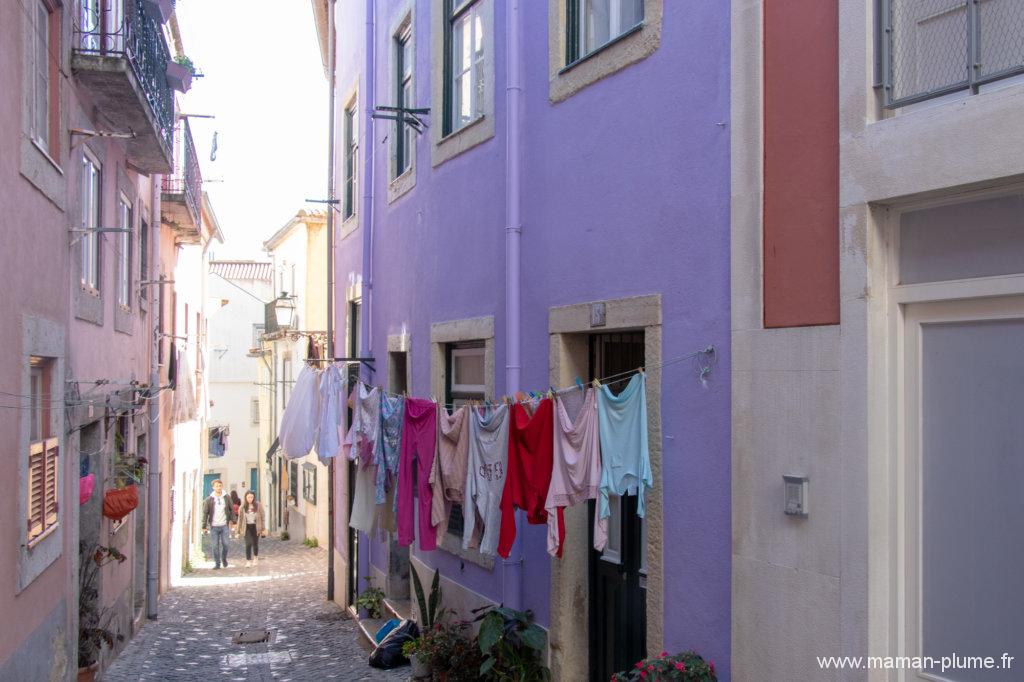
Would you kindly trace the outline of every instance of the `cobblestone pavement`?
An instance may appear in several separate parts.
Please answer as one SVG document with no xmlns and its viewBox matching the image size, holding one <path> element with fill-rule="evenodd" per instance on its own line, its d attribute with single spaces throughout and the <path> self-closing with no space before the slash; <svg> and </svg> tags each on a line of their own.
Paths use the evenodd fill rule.
<svg viewBox="0 0 1024 682">
<path fill-rule="evenodd" d="M 217 679 L 301 681 L 312 680 L 409 680 L 409 666 L 390 671 L 380 671 L 367 666 L 368 651 L 360 641 L 357 623 L 342 618 L 343 610 L 325 600 L 326 552 L 322 549 L 305 547 L 301 542 L 262 539 L 259 565 L 246 569 L 243 544 L 233 539 L 228 553 L 229 568 L 213 571 L 211 562 L 203 563 L 160 599 L 158 621 L 148 621 L 135 638 L 131 640 L 101 679 L 111 682 L 122 682 L 151 679 L 202 681 Z M 270 643 L 232 645 L 232 636 L 241 629 L 266 628 L 274 632 Z"/>
</svg>

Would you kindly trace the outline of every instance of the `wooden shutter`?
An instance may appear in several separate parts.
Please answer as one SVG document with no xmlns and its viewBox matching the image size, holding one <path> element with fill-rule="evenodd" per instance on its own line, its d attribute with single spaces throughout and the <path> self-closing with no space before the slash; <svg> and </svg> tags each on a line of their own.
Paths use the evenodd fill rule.
<svg viewBox="0 0 1024 682">
<path fill-rule="evenodd" d="M 51 438 L 47 440 L 31 443 L 29 455 L 29 467 L 27 525 L 29 545 L 49 529 L 57 524 L 59 507 L 58 494 L 59 447 L 57 438 Z"/>
</svg>

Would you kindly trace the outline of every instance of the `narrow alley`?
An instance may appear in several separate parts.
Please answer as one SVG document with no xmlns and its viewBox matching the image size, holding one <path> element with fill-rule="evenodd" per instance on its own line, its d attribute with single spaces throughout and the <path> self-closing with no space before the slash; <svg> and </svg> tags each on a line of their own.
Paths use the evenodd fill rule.
<svg viewBox="0 0 1024 682">
<path fill-rule="evenodd" d="M 214 679 L 303 681 L 308 680 L 393 680 L 408 679 L 409 667 L 384 672 L 367 666 L 368 650 L 362 645 L 357 625 L 340 608 L 324 599 L 326 557 L 324 549 L 307 547 L 298 540 L 282 541 L 269 537 L 261 542 L 261 559 L 256 566 L 246 567 L 242 542 L 233 539 L 228 553 L 229 568 L 214 571 L 212 562 L 201 562 L 160 600 L 160 619 L 147 622 L 103 676 L 109 682 L 210 680 Z M 241 630 L 270 630 L 270 642 L 254 644 L 234 644 L 232 640 Z"/>
</svg>

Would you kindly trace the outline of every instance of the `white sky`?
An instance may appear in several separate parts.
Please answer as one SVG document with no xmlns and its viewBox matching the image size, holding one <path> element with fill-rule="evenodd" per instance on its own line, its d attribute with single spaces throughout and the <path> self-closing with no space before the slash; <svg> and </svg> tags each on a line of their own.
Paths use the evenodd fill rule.
<svg viewBox="0 0 1024 682">
<path fill-rule="evenodd" d="M 328 103 L 328 92 L 309 0 L 177 0 L 176 8 L 184 50 L 204 77 L 196 79 L 182 106 L 183 113 L 215 115 L 215 120 L 190 118 L 190 124 L 205 180 L 223 180 L 205 184 L 225 237 L 225 243 L 211 247 L 216 258 L 266 258 L 261 244 L 300 209 L 324 209 L 322 204 L 306 204 L 304 199 L 326 198 Z M 217 159 L 211 163 L 209 155 L 214 130 L 218 133 Z"/>
</svg>

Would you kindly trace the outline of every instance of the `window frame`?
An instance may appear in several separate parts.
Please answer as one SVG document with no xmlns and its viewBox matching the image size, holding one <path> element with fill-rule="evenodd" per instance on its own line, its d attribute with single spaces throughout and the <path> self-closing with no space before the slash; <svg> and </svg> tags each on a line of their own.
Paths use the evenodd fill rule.
<svg viewBox="0 0 1024 682">
<path fill-rule="evenodd" d="M 292 360 L 291 356 L 286 354 L 282 357 L 281 364 L 281 380 L 282 410 L 287 409 L 288 400 L 290 396 L 292 379 Z"/>
<path fill-rule="evenodd" d="M 359 109 L 357 100 L 354 98 L 343 110 L 343 156 L 342 219 L 347 220 L 355 216 L 356 212 L 358 192 L 358 167 L 359 163 L 358 122 Z"/>
<path fill-rule="evenodd" d="M 442 78 L 443 88 L 443 112 L 442 137 L 446 137 L 465 129 L 484 116 L 486 93 L 481 93 L 479 101 L 475 99 L 471 100 L 471 109 L 474 113 L 470 118 L 456 126 L 455 115 L 454 26 L 468 14 L 476 13 L 480 21 L 480 27 L 483 34 L 480 40 L 485 43 L 479 57 L 472 56 L 470 67 L 461 73 L 477 78 L 477 62 L 482 70 L 486 70 L 488 33 L 484 24 L 484 9 L 482 0 L 443 0 L 443 44 L 444 52 Z M 481 84 L 471 80 L 470 93 L 475 98 L 477 90 L 486 87 L 487 75 L 483 73 L 478 76 L 483 79 Z M 471 30 L 471 41 L 474 34 Z"/>
<path fill-rule="evenodd" d="M 584 6 L 594 0 L 567 0 L 566 43 L 565 68 L 570 68 L 576 64 L 604 50 L 627 37 L 639 31 L 644 27 L 646 20 L 645 0 L 609 0 L 609 39 L 585 52 L 584 47 L 586 12 Z M 631 26 L 626 28 L 618 27 L 618 32 L 613 31 L 612 27 L 619 19 L 621 12 L 621 3 L 630 1 L 636 1 L 639 5 L 640 16 L 637 22 Z"/>
<path fill-rule="evenodd" d="M 261 338 L 265 331 L 266 323 L 252 323 L 252 344 L 251 348 L 259 348 L 261 345 Z"/>
<path fill-rule="evenodd" d="M 260 423 L 260 410 L 261 412 L 260 398 L 257 396 L 250 399 L 250 424 L 257 427 Z"/>
<path fill-rule="evenodd" d="M 80 189 L 81 193 L 81 244 L 79 260 L 80 264 L 80 285 L 83 290 L 98 294 L 102 285 L 101 233 L 97 231 L 101 226 L 103 217 L 102 204 L 103 188 L 102 165 L 91 152 L 86 149 L 83 153 L 81 169 L 82 173 Z"/>
<path fill-rule="evenodd" d="M 117 304 L 125 309 L 129 309 L 132 303 L 131 289 L 132 281 L 132 255 L 135 212 L 132 203 L 124 192 L 120 192 L 118 199 L 118 228 L 128 231 L 118 232 L 118 257 Z"/>
<path fill-rule="evenodd" d="M 302 486 L 301 491 L 303 499 L 310 504 L 317 505 L 317 468 L 315 464 L 304 462 L 302 469 Z"/>
<path fill-rule="evenodd" d="M 35 11 L 31 12 L 31 36 L 32 46 L 29 51 L 31 62 L 31 83 L 29 127 L 31 140 L 51 157 L 57 156 L 56 142 L 58 137 L 57 132 L 57 78 L 58 64 L 55 55 L 59 53 L 59 33 L 55 28 L 54 9 L 49 0 L 35 0 Z"/>
<path fill-rule="evenodd" d="M 28 484 L 26 500 L 26 547 L 32 549 L 56 530 L 60 522 L 60 469 L 61 465 L 59 439 L 52 434 L 51 409 L 53 392 L 54 358 L 30 356 L 29 362 L 30 390 L 30 407 L 27 460 L 28 474 Z M 41 501 L 32 491 L 38 485 L 41 492 Z M 40 512 L 37 516 L 32 509 L 38 504 Z M 42 482 L 37 484 L 35 479 L 41 472 Z M 48 510 L 52 504 L 52 517 Z M 38 528 L 35 520 L 38 515 Z"/>
<path fill-rule="evenodd" d="M 415 104 L 414 78 L 415 66 L 415 45 L 413 39 L 411 15 L 393 36 L 394 71 L 396 107 L 403 108 L 412 108 Z M 410 125 L 401 120 L 395 120 L 395 128 L 394 165 L 391 180 L 396 179 L 412 169 L 415 161 L 415 134 Z"/>
<path fill-rule="evenodd" d="M 486 383 L 478 385 L 454 384 L 454 376 L 455 358 L 461 355 L 479 355 L 484 364 L 484 370 L 486 374 L 486 344 L 484 340 L 478 341 L 464 341 L 448 343 L 445 347 L 446 381 L 444 400 L 444 404 L 449 406 L 458 405 L 467 405 L 472 401 L 483 401 L 487 399 L 487 388 Z M 458 538 L 460 542 L 463 535 L 464 527 L 463 506 L 457 503 L 452 503 L 447 529 L 447 533 Z M 475 387 L 482 389 L 478 391 L 467 390 Z"/>
</svg>

